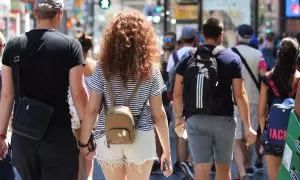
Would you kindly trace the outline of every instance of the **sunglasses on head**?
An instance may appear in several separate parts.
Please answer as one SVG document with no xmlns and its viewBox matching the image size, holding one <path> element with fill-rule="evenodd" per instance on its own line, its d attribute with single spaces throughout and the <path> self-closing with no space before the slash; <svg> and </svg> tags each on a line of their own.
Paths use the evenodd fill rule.
<svg viewBox="0 0 300 180">
<path fill-rule="evenodd" d="M 170 43 L 174 41 L 174 38 L 170 37 L 164 37 L 163 40 L 164 43 Z"/>
</svg>

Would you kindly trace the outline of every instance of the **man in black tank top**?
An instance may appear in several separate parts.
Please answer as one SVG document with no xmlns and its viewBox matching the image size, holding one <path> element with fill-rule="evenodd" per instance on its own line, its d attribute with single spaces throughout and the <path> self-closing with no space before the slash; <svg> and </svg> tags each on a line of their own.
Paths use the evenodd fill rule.
<svg viewBox="0 0 300 180">
<path fill-rule="evenodd" d="M 78 180 L 78 152 L 77 143 L 71 128 L 71 118 L 67 101 L 67 97 L 68 87 L 70 86 L 74 103 L 79 115 L 80 119 L 83 119 L 83 113 L 87 100 L 87 94 L 83 79 L 83 65 L 84 61 L 82 49 L 79 42 L 56 31 L 58 29 L 62 19 L 63 0 L 36 0 L 34 12 L 38 24 L 38 28 L 26 33 L 26 45 L 19 54 L 20 60 L 19 80 L 20 92 L 20 98 L 25 96 L 53 107 L 53 111 L 46 131 L 41 140 L 33 140 L 15 133 L 12 134 L 13 163 L 23 180 L 48 180 L 58 179 Z M 15 52 L 20 45 L 20 38 L 15 38 L 8 42 L 3 55 L 3 60 L 2 76 L 4 81 L 0 109 L 0 158 L 6 154 L 7 145 L 4 140 L 6 136 L 7 126 L 12 110 L 14 99 L 14 82 L 12 81 Z"/>
</svg>

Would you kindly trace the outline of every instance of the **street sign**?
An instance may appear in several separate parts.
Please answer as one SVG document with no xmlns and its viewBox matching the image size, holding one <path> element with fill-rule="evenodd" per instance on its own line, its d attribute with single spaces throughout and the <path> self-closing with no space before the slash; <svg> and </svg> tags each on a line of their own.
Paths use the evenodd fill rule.
<svg viewBox="0 0 300 180">
<path fill-rule="evenodd" d="M 111 5 L 111 1 L 109 0 L 99 0 L 99 5 L 101 9 L 108 9 Z"/>
</svg>

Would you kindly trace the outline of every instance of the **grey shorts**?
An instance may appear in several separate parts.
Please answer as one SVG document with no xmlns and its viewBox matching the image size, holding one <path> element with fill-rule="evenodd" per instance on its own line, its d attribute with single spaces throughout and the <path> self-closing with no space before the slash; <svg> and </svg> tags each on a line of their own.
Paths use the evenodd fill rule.
<svg viewBox="0 0 300 180">
<path fill-rule="evenodd" d="M 245 139 L 244 132 L 244 128 L 243 124 L 244 124 L 240 114 L 237 107 L 235 105 L 234 112 L 235 116 L 237 120 L 237 123 L 235 137 L 236 140 Z M 250 104 L 249 108 L 250 112 L 250 115 L 251 125 L 254 130 L 257 131 L 259 126 L 258 113 L 258 105 L 256 105 Z"/>
<path fill-rule="evenodd" d="M 202 115 L 194 115 L 187 119 L 187 128 L 186 126 L 188 137 L 189 145 L 193 158 L 194 164 L 206 163 L 210 163 L 213 156 L 216 164 L 230 164 L 233 157 L 232 152 L 233 154 L 233 147 L 235 134 L 236 122 L 233 117 L 216 116 Z"/>
</svg>

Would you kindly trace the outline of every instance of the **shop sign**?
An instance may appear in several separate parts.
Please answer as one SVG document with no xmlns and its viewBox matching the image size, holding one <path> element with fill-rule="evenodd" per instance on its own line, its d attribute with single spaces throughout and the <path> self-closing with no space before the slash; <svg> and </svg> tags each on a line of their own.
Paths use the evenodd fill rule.
<svg viewBox="0 0 300 180">
<path fill-rule="evenodd" d="M 177 3 L 180 4 L 198 4 L 198 0 L 177 0 Z"/>
<path fill-rule="evenodd" d="M 198 5 L 176 5 L 175 10 L 175 18 L 178 20 L 196 20 L 198 19 L 198 15 L 199 9 Z"/>
</svg>

